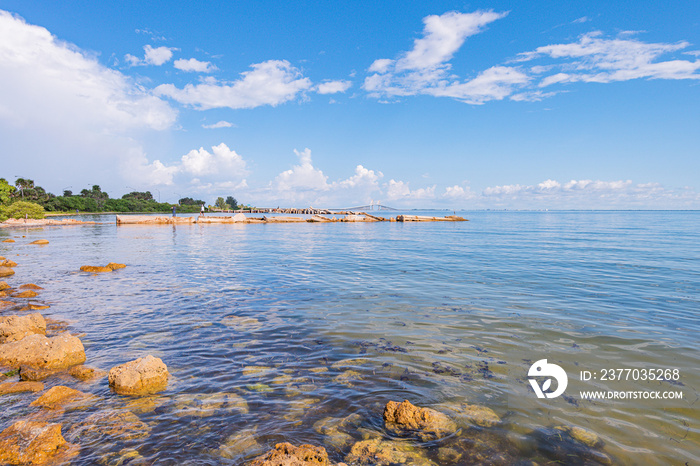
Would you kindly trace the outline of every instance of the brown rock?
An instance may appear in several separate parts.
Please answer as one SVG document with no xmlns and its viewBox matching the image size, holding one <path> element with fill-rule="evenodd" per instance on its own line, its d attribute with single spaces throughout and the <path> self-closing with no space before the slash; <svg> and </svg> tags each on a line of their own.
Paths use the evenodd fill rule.
<svg viewBox="0 0 700 466">
<path fill-rule="evenodd" d="M 247 466 L 331 466 L 325 448 L 312 446 L 307 444 L 296 447 L 289 443 L 285 442 L 276 444 L 274 449 L 254 459 Z"/>
<path fill-rule="evenodd" d="M 166 366 L 161 360 L 150 355 L 145 358 L 141 358 L 113 367 L 109 372 L 108 376 L 109 384 L 118 394 L 129 395 L 141 395 L 155 393 L 164 390 L 167 385 L 167 379 L 169 374 Z"/>
<path fill-rule="evenodd" d="M 105 266 L 113 270 L 121 269 L 126 267 L 126 265 L 124 264 L 111 262 Z"/>
<path fill-rule="evenodd" d="M 6 267 L 0 267 L 0 277 L 7 277 L 15 274 L 15 272 L 12 268 Z"/>
<path fill-rule="evenodd" d="M 55 409 L 72 402 L 84 400 L 92 396 L 82 392 L 65 386 L 54 386 L 41 396 L 30 404 L 30 406 L 51 409 Z"/>
<path fill-rule="evenodd" d="M 17 265 L 17 263 L 11 260 L 7 260 L 7 259 L 1 262 L 0 263 L 0 267 L 16 267 Z"/>
<path fill-rule="evenodd" d="M 0 281 L 0 291 L 2 291 L 12 288 L 4 281 Z"/>
<path fill-rule="evenodd" d="M 1 242 L 9 243 L 13 243 L 16 241 L 12 239 L 6 239 Z"/>
<path fill-rule="evenodd" d="M 24 365 L 20 366 L 19 375 L 21 380 L 26 381 L 41 381 L 58 372 L 55 370 L 36 368 Z"/>
<path fill-rule="evenodd" d="M 33 298 L 39 295 L 38 294 L 38 293 L 32 290 L 26 290 L 24 291 L 15 293 L 11 295 L 11 297 L 16 298 Z"/>
<path fill-rule="evenodd" d="M 0 433 L 0 464 L 9 464 L 13 465 L 28 464 L 36 465 L 48 462 L 56 463 L 67 460 L 78 453 L 78 447 L 68 444 L 61 434 L 61 424 L 53 424 L 31 421 L 18 421 Z"/>
<path fill-rule="evenodd" d="M 80 270 L 84 272 L 95 273 L 111 272 L 114 270 L 108 267 L 94 266 L 89 266 L 85 265 L 87 266 L 82 266 L 81 265 Z"/>
<path fill-rule="evenodd" d="M 104 377 L 106 374 L 106 372 L 99 369 L 92 368 L 84 365 L 80 365 L 72 367 L 69 371 L 69 374 L 75 378 L 84 381 L 89 381 L 98 378 Z"/>
<path fill-rule="evenodd" d="M 449 417 L 442 413 L 429 408 L 423 408 L 412 405 L 407 399 L 400 403 L 392 401 L 387 403 L 383 415 L 386 429 L 398 434 L 414 434 L 424 441 L 443 437 L 456 431 L 456 425 Z"/>
<path fill-rule="evenodd" d="M 26 392 L 36 392 L 44 390 L 44 384 L 39 382 L 31 382 L 21 381 L 19 382 L 7 382 L 0 384 L 0 395 L 17 393 Z"/>
<path fill-rule="evenodd" d="M 41 314 L 35 313 L 30 315 L 22 316 L 12 315 L 4 317 L 0 317 L 0 344 L 12 342 L 20 340 L 25 337 L 34 334 L 39 334 L 44 335 L 46 332 L 46 323 Z"/>
<path fill-rule="evenodd" d="M 49 244 L 49 241 L 44 239 L 39 239 L 41 240 L 36 240 L 28 244 L 37 245 L 44 245 Z"/>
<path fill-rule="evenodd" d="M 0 300 L 0 308 L 4 308 L 16 305 L 16 303 L 12 301 L 8 301 Z"/>
<path fill-rule="evenodd" d="M 66 436 L 73 441 L 79 440 L 81 445 L 88 446 L 96 446 L 101 445 L 108 441 L 111 442 L 126 441 L 146 437 L 150 431 L 150 427 L 139 419 L 136 415 L 129 411 L 119 411 L 111 410 L 109 411 L 100 411 L 89 416 L 82 421 L 75 424 L 71 427 Z"/>
<path fill-rule="evenodd" d="M 0 364 L 16 367 L 26 365 L 39 368 L 56 369 L 62 369 L 75 365 L 82 364 L 86 358 L 84 348 L 80 340 L 66 332 L 54 337 L 48 338 L 43 335 L 34 334 L 17 341 L 0 345 Z"/>
<path fill-rule="evenodd" d="M 433 462 L 428 459 L 425 452 L 409 443 L 393 440 L 383 440 L 379 438 L 360 441 L 354 444 L 349 454 L 345 457 L 345 461 L 350 464 L 355 465 L 387 466 L 391 465 L 436 466 Z"/>
<path fill-rule="evenodd" d="M 26 307 L 29 308 L 26 310 L 39 310 L 48 309 L 50 306 L 46 304 L 42 303 L 28 303 Z"/>
<path fill-rule="evenodd" d="M 42 290 L 43 288 L 35 284 L 31 283 L 27 284 L 24 284 L 19 287 L 19 289 L 25 289 L 38 290 Z"/>
</svg>

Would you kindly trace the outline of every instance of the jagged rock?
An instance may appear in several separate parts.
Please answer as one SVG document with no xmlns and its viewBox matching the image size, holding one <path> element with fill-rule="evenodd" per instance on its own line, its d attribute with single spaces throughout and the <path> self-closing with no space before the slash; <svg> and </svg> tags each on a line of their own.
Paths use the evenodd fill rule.
<svg viewBox="0 0 700 466">
<path fill-rule="evenodd" d="M 410 434 L 415 435 L 424 441 L 443 437 L 455 432 L 457 428 L 455 423 L 446 415 L 442 413 L 429 408 L 421 408 L 413 405 L 407 400 L 401 403 L 391 401 L 387 403 L 383 415 L 385 423 L 385 427 L 389 430 L 397 434 Z"/>
<path fill-rule="evenodd" d="M 21 365 L 19 371 L 19 375 L 21 380 L 26 381 L 41 381 L 58 372 L 57 370 L 37 368 L 32 367 L 24 365 Z"/>
<path fill-rule="evenodd" d="M 41 314 L 35 313 L 30 315 L 22 316 L 12 315 L 4 317 L 0 317 L 0 344 L 18 341 L 29 335 L 36 334 L 44 335 L 46 332 L 46 322 Z"/>
<path fill-rule="evenodd" d="M 26 309 L 27 310 L 42 310 L 50 308 L 50 306 L 46 304 L 42 303 L 31 303 L 31 302 L 27 304 Z M 25 308 L 24 308 L 20 310 L 25 310 Z"/>
<path fill-rule="evenodd" d="M 0 267 L 16 267 L 18 264 L 15 262 L 11 260 L 6 259 L 0 262 Z"/>
<path fill-rule="evenodd" d="M 78 454 L 78 447 L 67 443 L 61 434 L 61 424 L 54 424 L 32 421 L 18 421 L 0 433 L 0 464 L 21 465 L 30 464 L 35 465 L 50 462 L 55 464 L 65 461 Z"/>
<path fill-rule="evenodd" d="M 420 449 L 408 443 L 394 440 L 383 440 L 378 438 L 376 439 L 364 440 L 354 444 L 350 452 L 345 458 L 346 462 L 353 465 L 359 465 L 386 466 L 398 464 L 402 465 L 423 466 L 435 466 L 435 464 L 427 458 L 426 453 Z"/>
<path fill-rule="evenodd" d="M 15 274 L 15 272 L 12 268 L 6 267 L 0 267 L 0 277 L 7 277 Z"/>
<path fill-rule="evenodd" d="M 17 292 L 11 295 L 12 298 L 33 298 L 39 295 L 38 294 L 38 293 L 32 290 L 26 290 L 21 292 Z"/>
<path fill-rule="evenodd" d="M 90 395 L 82 392 L 65 386 L 54 386 L 47 391 L 41 396 L 30 404 L 30 406 L 51 409 L 55 409 L 67 404 L 80 401 L 81 402 L 85 401 L 89 398 L 94 398 Z"/>
<path fill-rule="evenodd" d="M 0 291 L 2 291 L 12 288 L 4 281 L 0 281 Z"/>
<path fill-rule="evenodd" d="M 71 367 L 68 373 L 75 378 L 82 381 L 88 381 L 103 377 L 108 374 L 105 371 L 97 369 L 82 365 Z"/>
<path fill-rule="evenodd" d="M 161 359 L 150 355 L 146 357 L 134 360 L 112 368 L 109 372 L 108 376 L 109 384 L 118 394 L 129 395 L 139 395 L 156 393 L 165 389 L 167 385 L 167 379 L 169 375 L 167 368 Z"/>
<path fill-rule="evenodd" d="M 10 382 L 0 383 L 0 395 L 19 393 L 26 392 L 36 392 L 44 390 L 44 384 L 39 382 L 33 382 L 21 381 L 19 382 Z"/>
<path fill-rule="evenodd" d="M 108 267 L 96 266 L 92 266 L 86 265 L 80 267 L 80 271 L 92 273 L 96 273 L 111 272 L 114 270 Z"/>
<path fill-rule="evenodd" d="M 477 405 L 472 405 L 465 403 L 442 405 L 441 409 L 444 407 L 461 426 L 467 427 L 470 425 L 474 425 L 482 427 L 492 427 L 501 423 L 500 417 L 491 409 L 485 406 Z"/>
<path fill-rule="evenodd" d="M 42 287 L 32 283 L 28 283 L 30 284 L 26 284 L 20 285 L 19 289 L 23 289 L 40 290 L 44 289 Z"/>
<path fill-rule="evenodd" d="M 74 365 L 82 364 L 86 358 L 84 348 L 80 340 L 66 332 L 54 337 L 48 338 L 43 335 L 34 334 L 17 341 L 0 345 L 0 364 L 16 367 L 26 365 L 38 368 L 57 369 L 67 368 Z"/>
<path fill-rule="evenodd" d="M 331 466 L 325 448 L 306 444 L 296 447 L 288 442 L 276 444 L 274 449 L 254 459 L 246 465 L 251 466 Z"/>
<path fill-rule="evenodd" d="M 39 239 L 41 240 L 36 240 L 28 244 L 35 245 L 44 245 L 49 244 L 49 241 L 44 239 Z"/>
<path fill-rule="evenodd" d="M 111 262 L 109 263 L 108 263 L 106 267 L 111 268 L 109 269 L 116 270 L 121 269 L 126 267 L 126 264 L 124 264 Z"/>
<path fill-rule="evenodd" d="M 68 430 L 66 437 L 73 441 L 79 440 L 81 445 L 85 446 L 92 445 L 101 445 L 108 441 L 113 442 L 126 441 L 146 437 L 150 432 L 151 428 L 130 411 L 100 411 L 89 416 L 82 421 L 75 424 Z"/>
</svg>

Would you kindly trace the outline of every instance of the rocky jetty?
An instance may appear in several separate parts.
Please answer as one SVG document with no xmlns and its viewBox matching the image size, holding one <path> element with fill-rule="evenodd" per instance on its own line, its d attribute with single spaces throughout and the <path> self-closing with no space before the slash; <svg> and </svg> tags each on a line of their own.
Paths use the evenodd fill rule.
<svg viewBox="0 0 700 466">
<path fill-rule="evenodd" d="M 169 375 L 167 368 L 161 359 L 149 355 L 145 358 L 141 358 L 113 367 L 109 372 L 108 376 L 109 384 L 116 393 L 124 395 L 142 395 L 155 393 L 164 390 L 167 385 L 167 379 Z"/>
<path fill-rule="evenodd" d="M 26 316 L 13 315 L 0 317 L 0 344 L 18 341 L 30 335 L 36 334 L 45 335 L 46 331 L 46 323 L 42 315 L 38 313 L 34 313 Z"/>
<path fill-rule="evenodd" d="M 66 332 L 48 339 L 45 335 L 33 334 L 11 343 L 0 344 L 0 364 L 12 367 L 18 367 L 24 365 L 37 368 L 56 369 L 63 369 L 83 363 L 86 358 L 84 348 L 80 339 Z"/>
<path fill-rule="evenodd" d="M 414 406 L 407 399 L 400 403 L 392 401 L 388 402 L 384 410 L 383 416 L 387 430 L 398 435 L 414 435 L 424 441 L 441 438 L 454 433 L 457 429 L 456 424 L 446 415 L 433 409 Z"/>
<path fill-rule="evenodd" d="M 306 444 L 297 447 L 289 443 L 285 442 L 276 444 L 274 449 L 250 461 L 246 466 L 329 466 L 331 465 L 325 448 Z"/>
</svg>

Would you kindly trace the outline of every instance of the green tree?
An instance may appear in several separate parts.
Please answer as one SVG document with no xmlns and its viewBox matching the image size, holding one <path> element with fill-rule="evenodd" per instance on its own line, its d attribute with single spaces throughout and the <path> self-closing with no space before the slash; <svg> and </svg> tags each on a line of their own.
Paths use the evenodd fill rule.
<svg viewBox="0 0 700 466">
<path fill-rule="evenodd" d="M 215 206 L 220 209 L 225 209 L 226 207 L 226 203 L 223 197 L 218 197 L 215 203 Z"/>
<path fill-rule="evenodd" d="M 232 209 L 236 209 L 238 205 L 237 202 L 237 200 L 232 196 L 228 196 L 226 199 L 225 203 Z"/>
<path fill-rule="evenodd" d="M 142 192 L 134 191 L 129 193 L 122 196 L 122 199 L 140 200 L 145 201 L 150 201 L 154 200 L 152 195 L 150 191 Z"/>
<path fill-rule="evenodd" d="M 4 205 L 10 203 L 12 199 L 13 195 L 16 190 L 16 188 L 8 183 L 6 179 L 0 177 L 0 205 Z"/>
<path fill-rule="evenodd" d="M 6 207 L 2 208 L 2 216 L 9 218 L 28 218 L 39 219 L 45 217 L 44 208 L 40 205 L 35 203 L 24 201 L 18 201 Z"/>
</svg>

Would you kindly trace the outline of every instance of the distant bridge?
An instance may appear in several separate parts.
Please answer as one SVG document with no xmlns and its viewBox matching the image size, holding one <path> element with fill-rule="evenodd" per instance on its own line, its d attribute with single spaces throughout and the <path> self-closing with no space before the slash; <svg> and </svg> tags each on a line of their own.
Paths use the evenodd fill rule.
<svg viewBox="0 0 700 466">
<path fill-rule="evenodd" d="M 397 211 L 401 210 L 378 203 L 371 202 L 369 205 L 350 207 L 342 209 L 327 209 L 333 211 L 367 211 L 365 210 L 374 211 Z"/>
</svg>

